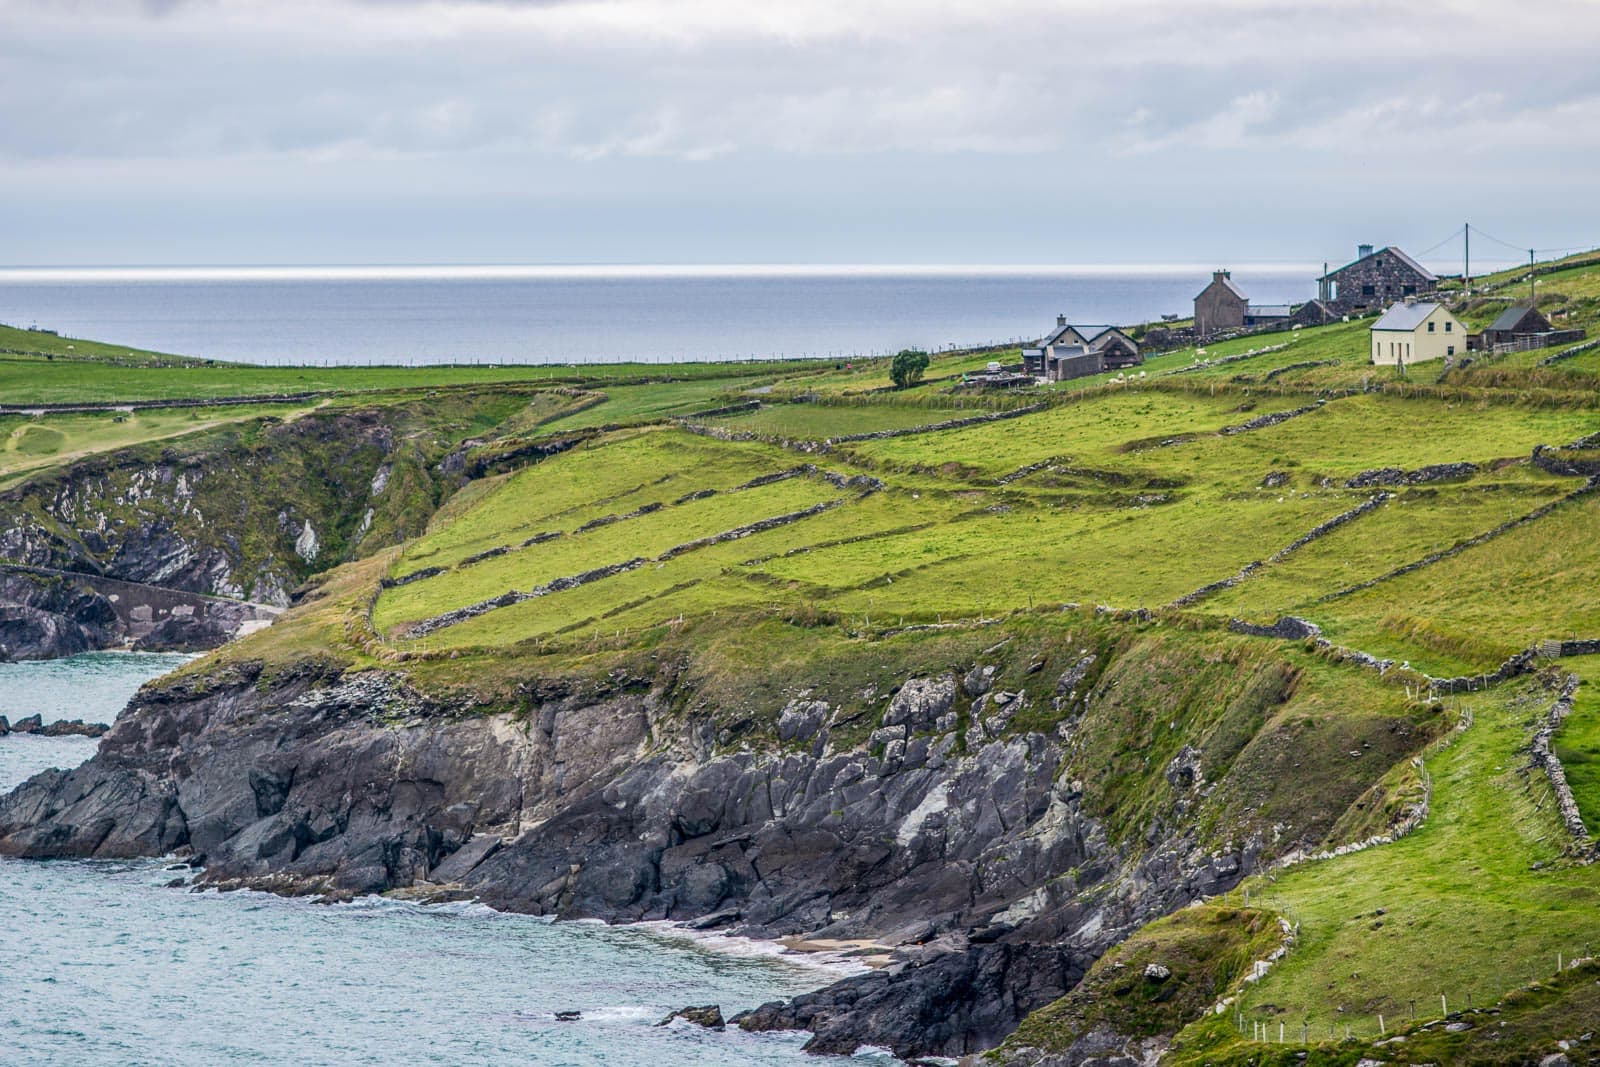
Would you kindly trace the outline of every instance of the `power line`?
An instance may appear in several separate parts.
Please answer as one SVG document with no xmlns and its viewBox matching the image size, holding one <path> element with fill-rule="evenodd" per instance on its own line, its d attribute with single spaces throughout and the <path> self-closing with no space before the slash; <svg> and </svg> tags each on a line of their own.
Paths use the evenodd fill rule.
<svg viewBox="0 0 1600 1067">
<path fill-rule="evenodd" d="M 1465 228 L 1464 226 L 1457 229 L 1444 239 L 1433 246 L 1417 254 L 1417 258 L 1425 257 L 1447 244 L 1452 242 L 1463 234 Z"/>
<path fill-rule="evenodd" d="M 1514 244 L 1500 239 L 1479 228 L 1478 230 L 1474 231 L 1477 235 L 1490 241 L 1521 253 L 1529 250 L 1528 246 Z"/>
<path fill-rule="evenodd" d="M 1543 254 L 1566 253 L 1581 251 L 1585 251 L 1600 248 L 1600 242 L 1584 244 L 1573 246 L 1569 246 L 1561 248 L 1546 248 L 1534 249 L 1535 253 Z"/>
</svg>

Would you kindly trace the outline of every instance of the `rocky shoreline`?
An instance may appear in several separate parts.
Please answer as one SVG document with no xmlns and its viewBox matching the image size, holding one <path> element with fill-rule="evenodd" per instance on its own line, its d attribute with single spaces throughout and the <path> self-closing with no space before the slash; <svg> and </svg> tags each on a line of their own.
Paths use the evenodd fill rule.
<svg viewBox="0 0 1600 1067">
<path fill-rule="evenodd" d="M 103 723 L 87 723 L 80 719 L 54 721 L 50 723 L 43 723 L 41 715 L 35 714 L 10 722 L 5 715 L 0 715 L 0 738 L 11 734 L 47 737 L 78 736 L 98 738 L 109 732 L 110 727 Z"/>
<path fill-rule="evenodd" d="M 621 678 L 591 691 L 551 686 L 532 694 L 525 715 L 491 714 L 414 690 L 400 674 L 305 665 L 266 676 L 257 664 L 232 665 L 141 690 L 84 766 L 40 774 L 0 800 L 0 854 L 41 858 L 178 856 L 203 869 L 202 884 L 341 898 L 395 891 L 415 900 L 475 899 L 504 911 L 613 922 L 669 921 L 733 937 L 874 942 L 874 968 L 791 1000 L 764 1005 L 729 1021 L 748 1030 L 810 1029 L 810 1051 L 844 1054 L 868 1045 L 904 1056 L 961 1056 L 995 1046 L 1029 1013 L 1069 992 L 1099 955 L 1146 921 L 1227 889 L 1299 839 L 1289 826 L 1270 844 L 1251 836 L 1222 851 L 1201 845 L 1179 807 L 1121 843 L 1085 806 L 1080 784 L 1063 775 L 1076 728 L 1097 698 L 1095 654 L 1067 661 L 1052 698 L 1060 725 L 1049 732 L 1016 728 L 1031 698 L 994 689 L 995 666 L 903 681 L 868 738 L 845 739 L 839 708 L 803 698 L 789 702 L 765 740 L 721 744 L 713 723 L 674 715 L 674 678 Z M 1194 758 L 1167 775 L 1187 797 L 1201 790 Z"/>
</svg>

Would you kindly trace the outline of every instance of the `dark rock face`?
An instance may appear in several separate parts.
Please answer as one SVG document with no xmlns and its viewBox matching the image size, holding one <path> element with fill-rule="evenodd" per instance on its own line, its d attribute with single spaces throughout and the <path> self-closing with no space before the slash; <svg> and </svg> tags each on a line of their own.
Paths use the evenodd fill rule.
<svg viewBox="0 0 1600 1067">
<path fill-rule="evenodd" d="M 1098 954 L 1088 950 L 1028 943 L 981 944 L 960 952 L 942 952 L 915 966 L 852 978 L 785 1002 L 773 1002 L 737 1016 L 732 1022 L 747 1030 L 809 1029 L 815 1033 L 805 1050 L 821 1054 L 849 1055 L 867 1040 L 905 1055 L 959 1055 L 992 1047 L 1010 1033 L 1027 1013 L 1067 993 L 1079 981 Z"/>
<path fill-rule="evenodd" d="M 71 583 L 42 581 L 23 573 L 0 571 L 0 660 L 60 657 L 103 647 L 114 642 L 117 618 L 113 605 L 106 598 Z"/>
<path fill-rule="evenodd" d="M 1071 786 L 1057 781 L 1065 746 L 1058 737 L 1005 730 L 1022 697 L 988 691 L 975 703 L 962 752 L 954 730 L 955 675 L 909 681 L 883 716 L 898 737 L 870 751 L 830 749 L 824 707 L 799 700 L 778 721 L 788 751 L 713 751 L 703 728 L 669 717 L 669 693 L 659 689 L 546 696 L 526 717 L 481 716 L 422 697 L 394 676 L 376 671 L 323 677 L 313 668 L 277 676 L 264 688 L 253 671 L 234 668 L 193 689 L 187 681 L 140 693 L 85 766 L 40 774 L 0 801 L 0 854 L 40 857 L 187 855 L 208 882 L 343 896 L 408 887 L 469 894 L 502 909 L 572 918 L 686 921 L 751 936 L 871 939 L 893 950 L 886 967 L 783 1004 L 768 1004 L 736 1020 L 745 1028 L 801 1027 L 813 1030 L 812 1050 L 843 1053 L 870 1043 L 903 1055 L 959 1055 L 994 1045 L 1029 1012 L 1069 991 L 1096 957 L 1139 923 L 1236 882 L 1256 863 L 1253 845 L 1228 855 L 1202 855 L 1179 836 L 1152 834 L 1136 856 L 1112 847 Z M 1062 683 L 1074 690 L 1092 659 Z"/>
<path fill-rule="evenodd" d="M 691 1006 L 679 1009 L 671 1013 L 657 1025 L 665 1026 L 678 1019 L 689 1023 L 721 1032 L 727 1026 L 719 1005 L 707 1005 L 705 1006 Z"/>
<path fill-rule="evenodd" d="M 0 661 L 59 657 L 119 645 L 142 651 L 204 651 L 225 643 L 249 621 L 269 618 L 276 609 L 87 574 L 55 572 L 44 569 L 0 566 Z"/>
<path fill-rule="evenodd" d="M 73 720 L 62 720 L 46 724 L 36 731 L 41 736 L 53 737 L 68 736 L 81 736 L 93 738 L 104 736 L 111 728 L 105 723 L 86 723 L 78 718 Z"/>
<path fill-rule="evenodd" d="M 30 734 L 39 732 L 42 726 L 42 717 L 38 713 L 15 720 L 10 727 L 11 732 L 22 734 Z"/>
</svg>

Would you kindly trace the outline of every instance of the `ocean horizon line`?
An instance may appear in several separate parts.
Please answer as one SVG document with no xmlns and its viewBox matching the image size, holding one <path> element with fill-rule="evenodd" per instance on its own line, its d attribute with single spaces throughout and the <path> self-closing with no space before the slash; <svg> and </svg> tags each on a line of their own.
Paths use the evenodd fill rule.
<svg viewBox="0 0 1600 1067">
<path fill-rule="evenodd" d="M 1176 263 L 986 264 L 781 264 L 626 264 L 248 265 L 22 266 L 0 267 L 0 284 L 87 282 L 339 281 L 692 279 L 703 278 L 988 277 L 1029 276 L 1094 277 L 1179 277 L 1222 269 L 1218 264 Z M 1226 268 L 1241 273 L 1284 275 L 1306 273 L 1313 277 L 1320 273 L 1320 264 L 1273 261 L 1237 263 Z"/>
</svg>

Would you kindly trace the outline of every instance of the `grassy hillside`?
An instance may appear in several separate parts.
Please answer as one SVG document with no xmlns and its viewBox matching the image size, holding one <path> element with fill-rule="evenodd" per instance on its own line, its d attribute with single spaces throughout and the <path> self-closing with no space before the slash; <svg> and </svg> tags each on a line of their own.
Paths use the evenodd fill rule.
<svg viewBox="0 0 1600 1067">
<path fill-rule="evenodd" d="M 1583 864 L 1554 813 L 1550 784 L 1526 753 L 1554 698 L 1547 679 L 1523 676 L 1468 695 L 1433 697 L 1424 677 L 1484 672 L 1543 639 L 1600 638 L 1600 498 L 1588 476 L 1600 470 L 1600 357 L 1546 361 L 1555 351 L 1395 370 L 1366 363 L 1368 322 L 1351 322 L 1158 354 L 1134 377 L 1111 375 L 1001 396 L 958 389 L 959 375 L 1002 353 L 938 356 L 922 386 L 890 393 L 884 364 L 672 367 L 673 381 L 650 381 L 651 368 L 356 370 L 152 367 L 93 362 L 77 377 L 34 355 L 0 362 L 0 376 L 31 396 L 232 395 L 287 389 L 319 393 L 313 404 L 411 403 L 430 388 L 468 395 L 485 383 L 522 382 L 516 403 L 480 405 L 481 422 L 448 435 L 464 470 L 482 473 L 441 506 L 422 535 L 333 571 L 281 622 L 220 654 L 281 664 L 311 658 L 405 669 L 419 685 L 469 694 L 481 707 L 515 708 L 528 686 L 556 677 L 597 685 L 674 670 L 732 743 L 776 744 L 770 723 L 798 690 L 820 686 L 866 739 L 893 685 L 919 672 L 966 669 L 987 653 L 1003 661 L 1003 686 L 1029 696 L 1009 728 L 1072 736 L 1071 774 L 1092 813 L 1125 842 L 1181 818 L 1204 847 L 1257 836 L 1272 856 L 1290 847 L 1271 835 L 1314 802 L 1329 809 L 1305 845 L 1328 849 L 1386 834 L 1427 807 L 1419 827 L 1396 842 L 1288 867 L 1232 896 L 1151 926 L 1096 968 L 1086 991 L 1038 1014 L 1016 1040 L 1056 1048 L 1102 1023 L 1134 1037 L 1176 1033 L 1182 1062 L 1261 1062 L 1298 1052 L 1334 1064 L 1374 1054 L 1378 1013 L 1392 1026 L 1435 1018 L 1438 1006 L 1502 1004 L 1513 1062 L 1592 1004 L 1592 984 L 1552 977 L 1556 958 L 1588 954 L 1600 892 L 1600 866 Z M 69 457 L 253 417 L 232 409 L 195 409 L 107 422 L 102 415 L 16 419 L 0 425 L 0 478 L 17 483 Z M 1586 683 L 1553 743 L 1590 830 L 1600 829 L 1600 700 Z M 1570 326 L 1600 327 L 1600 266 L 1589 262 L 1540 275 L 1540 295 Z M 1231 623 L 1269 624 L 1289 613 L 1316 624 L 1330 642 L 1396 662 L 1383 674 L 1317 642 L 1240 636 Z M 1078 723 L 1054 680 L 1092 653 L 1093 715 Z M 1281 938 L 1280 917 L 1294 930 L 1293 945 L 1260 982 L 1239 981 Z M 1178 975 L 1173 994 L 1130 980 L 1126 970 L 1156 960 Z M 1473 1039 L 1460 1030 L 1408 1037 L 1443 1060 Z M 1473 322 L 1511 295 L 1512 271 L 1462 311 Z M 1197 800 L 1167 769 L 1190 758 L 1209 787 Z M 1589 656 L 1555 665 L 1590 680 L 1600 670 Z M 1307 1039 L 1311 1046 L 1276 1046 L 1278 1024 Z M 1205 1014 L 1223 996 L 1237 996 L 1231 1012 Z"/>
</svg>

